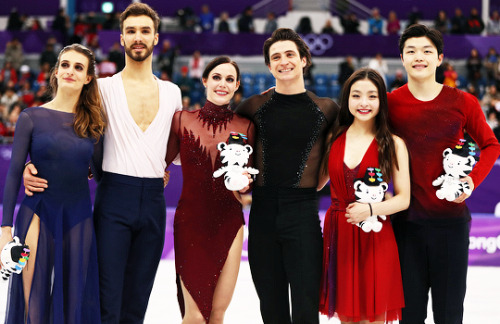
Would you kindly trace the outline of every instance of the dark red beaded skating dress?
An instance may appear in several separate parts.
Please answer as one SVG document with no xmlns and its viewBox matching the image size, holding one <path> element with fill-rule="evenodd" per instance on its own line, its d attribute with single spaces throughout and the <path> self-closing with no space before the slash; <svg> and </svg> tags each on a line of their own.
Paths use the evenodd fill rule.
<svg viewBox="0 0 500 324">
<path fill-rule="evenodd" d="M 371 232 L 365 233 L 357 226 L 347 223 L 345 216 L 345 208 L 355 200 L 353 184 L 355 179 L 363 177 L 368 167 L 378 167 L 378 152 L 376 139 L 371 143 L 361 162 L 355 169 L 351 170 L 344 164 L 345 140 L 345 132 L 332 143 L 328 166 L 331 183 L 332 203 L 325 216 L 324 233 L 323 269 L 320 308 L 320 312 L 330 317 L 337 316 L 341 321 L 354 322 L 365 320 L 391 322 L 401 318 L 401 309 L 404 305 L 404 300 L 398 253 L 392 226 L 389 219 L 382 221 L 383 225 L 382 230 L 377 233 Z"/>
<path fill-rule="evenodd" d="M 228 253 L 237 233 L 244 223 L 242 207 L 232 192 L 226 189 L 223 177 L 213 178 L 213 172 L 222 166 L 217 147 L 218 143 L 225 142 L 232 131 L 247 135 L 249 144 L 253 146 L 254 127 L 251 121 L 235 114 L 227 106 L 217 106 L 207 101 L 203 108 L 192 112 L 184 111 L 178 112 L 174 115 L 167 153 L 167 164 L 173 161 L 178 153 L 182 164 L 183 188 L 174 218 L 174 240 L 176 271 L 208 323 L 212 307 L 212 300 L 219 276 L 225 263 Z M 178 294 L 181 311 L 184 317 L 184 303 L 178 279 Z"/>
</svg>

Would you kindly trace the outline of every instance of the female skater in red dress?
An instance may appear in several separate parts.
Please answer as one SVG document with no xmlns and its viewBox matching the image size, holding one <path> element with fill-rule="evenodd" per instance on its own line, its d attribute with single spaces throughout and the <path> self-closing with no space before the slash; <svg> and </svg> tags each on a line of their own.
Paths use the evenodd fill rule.
<svg viewBox="0 0 500 324">
<path fill-rule="evenodd" d="M 179 154 L 182 166 L 183 188 L 174 219 L 174 242 L 179 301 L 184 323 L 223 323 L 224 315 L 233 294 L 239 269 L 243 239 L 243 215 L 238 193 L 227 190 L 224 184 L 224 177 L 213 178 L 213 172 L 222 166 L 216 144 L 227 141 L 230 131 L 246 134 L 249 144 L 253 146 L 254 128 L 252 121 L 234 114 L 229 107 L 229 103 L 240 83 L 239 67 L 227 57 L 217 57 L 208 64 L 203 74 L 202 80 L 206 89 L 207 101 L 201 109 L 190 112 L 184 111 L 178 112 L 174 115 L 167 152 L 167 165 Z"/>
<path fill-rule="evenodd" d="M 389 132 L 387 121 L 388 112 L 386 91 L 383 79 L 373 69 L 363 68 L 354 73 L 345 84 L 341 99 L 341 108 L 337 124 L 330 132 L 329 140 L 331 147 L 326 157 L 329 158 L 327 166 L 330 180 L 332 203 L 325 217 L 324 232 L 324 255 L 320 311 L 330 317 L 336 316 L 344 323 L 389 323 L 399 319 L 404 302 L 398 252 L 390 220 L 382 220 L 383 226 L 380 232 L 365 232 L 355 224 L 366 219 L 371 215 L 389 215 L 408 208 L 410 196 L 410 182 L 407 150 L 403 141 Z M 380 168 L 386 181 L 392 178 L 394 187 L 394 196 L 382 202 L 367 204 L 355 202 L 354 180 L 363 177 L 369 167 Z"/>
</svg>

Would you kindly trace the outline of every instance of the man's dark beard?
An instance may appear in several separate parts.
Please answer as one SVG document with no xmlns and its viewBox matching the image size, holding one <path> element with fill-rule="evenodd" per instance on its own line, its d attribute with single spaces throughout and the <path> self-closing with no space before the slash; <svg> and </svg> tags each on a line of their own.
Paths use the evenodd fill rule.
<svg viewBox="0 0 500 324">
<path fill-rule="evenodd" d="M 141 62 L 148 58 L 152 53 L 153 51 L 154 46 L 148 47 L 146 44 L 145 46 L 146 52 L 143 54 L 134 54 L 132 47 L 133 45 L 129 47 L 125 46 L 125 51 L 128 56 L 132 59 L 137 62 Z M 141 43 L 141 45 L 145 45 L 144 44 Z M 138 44 L 133 44 L 136 45 Z"/>
</svg>

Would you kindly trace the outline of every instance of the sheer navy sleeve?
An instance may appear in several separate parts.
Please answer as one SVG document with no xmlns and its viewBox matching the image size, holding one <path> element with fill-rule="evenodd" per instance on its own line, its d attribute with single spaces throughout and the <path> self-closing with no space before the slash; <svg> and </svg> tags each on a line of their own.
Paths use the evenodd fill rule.
<svg viewBox="0 0 500 324">
<path fill-rule="evenodd" d="M 91 162 L 91 167 L 92 173 L 96 182 L 99 182 L 102 176 L 103 170 L 102 171 L 103 153 L 103 147 L 104 135 L 100 137 L 99 141 L 94 144 L 94 150 Z"/>
<path fill-rule="evenodd" d="M 30 116 L 26 113 L 22 112 L 19 117 L 16 126 L 11 160 L 5 183 L 3 202 L 3 209 L 2 226 L 12 226 L 14 211 L 18 194 L 19 191 L 26 160 L 30 148 L 33 128 L 33 122 Z"/>
</svg>

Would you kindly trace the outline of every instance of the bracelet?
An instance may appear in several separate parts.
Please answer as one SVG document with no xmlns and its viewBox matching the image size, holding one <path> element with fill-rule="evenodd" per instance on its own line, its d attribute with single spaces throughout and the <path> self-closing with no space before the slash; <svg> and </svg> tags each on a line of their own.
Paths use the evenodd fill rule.
<svg viewBox="0 0 500 324">
<path fill-rule="evenodd" d="M 371 203 L 368 203 L 368 205 L 370 209 L 370 216 L 373 216 L 373 213 Z"/>
</svg>

